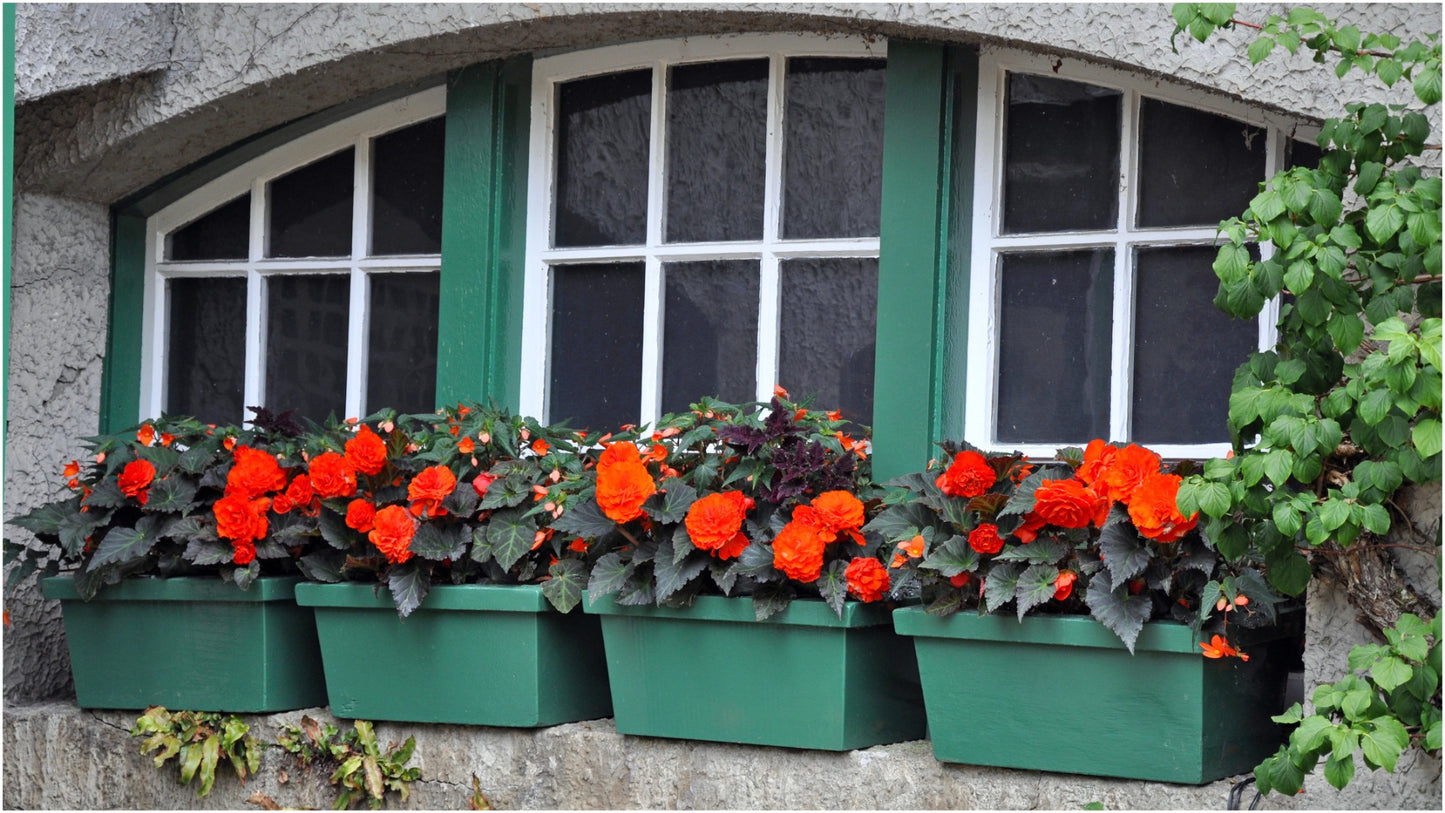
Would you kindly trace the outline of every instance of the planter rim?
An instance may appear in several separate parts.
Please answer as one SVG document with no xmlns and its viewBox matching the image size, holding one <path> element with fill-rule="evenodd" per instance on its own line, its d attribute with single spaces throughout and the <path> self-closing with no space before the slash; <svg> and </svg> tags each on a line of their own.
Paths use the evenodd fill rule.
<svg viewBox="0 0 1445 813">
<path fill-rule="evenodd" d="M 299 575 L 259 577 L 244 591 L 233 582 L 216 577 L 132 577 L 106 587 L 94 597 L 91 601 L 200 601 L 245 603 L 260 602 L 292 601 L 295 587 L 302 580 Z M 44 598 L 62 600 L 83 600 L 74 583 L 74 575 L 58 575 L 40 579 L 41 591 Z"/>
<path fill-rule="evenodd" d="M 888 608 L 881 604 L 866 604 L 852 600 L 845 602 L 842 619 L 824 601 L 816 599 L 794 599 L 787 609 L 763 621 L 757 621 L 750 596 L 696 596 L 694 605 L 684 608 L 662 607 L 653 605 L 627 606 L 618 604 L 612 595 L 594 600 L 584 591 L 583 610 L 590 614 L 684 620 L 840 628 L 858 628 L 891 624 Z"/>
<path fill-rule="evenodd" d="M 1029 615 L 1020 620 L 1010 613 L 982 615 L 963 610 L 946 617 L 928 615 L 921 606 L 894 609 L 893 620 L 898 634 L 921 637 L 1115 649 L 1126 650 L 1124 643 L 1101 623 L 1086 615 Z M 1185 624 L 1170 620 L 1146 622 L 1135 643 L 1134 653 L 1145 651 L 1182 654 L 1200 654 L 1199 644 L 1207 639 L 1197 635 Z M 1286 611 L 1273 627 L 1238 630 L 1240 643 L 1246 645 L 1289 635 L 1298 620 L 1293 611 Z"/>
<path fill-rule="evenodd" d="M 500 585 L 464 584 L 460 585 L 438 585 L 431 587 L 416 612 L 446 611 L 542 612 L 554 610 L 538 585 Z M 319 583 L 303 582 L 295 586 L 295 600 L 300 606 L 372 609 L 384 609 L 394 613 L 396 608 L 388 588 L 383 584 L 368 582 Z"/>
</svg>

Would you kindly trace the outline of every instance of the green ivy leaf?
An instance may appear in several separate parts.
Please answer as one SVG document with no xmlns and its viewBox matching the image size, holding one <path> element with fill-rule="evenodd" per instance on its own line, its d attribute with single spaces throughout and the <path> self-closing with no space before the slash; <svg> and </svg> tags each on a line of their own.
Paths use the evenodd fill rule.
<svg viewBox="0 0 1445 813">
<path fill-rule="evenodd" d="M 1392 204 L 1384 206 L 1373 206 L 1368 209 L 1365 220 L 1365 229 L 1377 245 L 1384 245 L 1403 227 L 1405 219 L 1405 213 L 1397 206 Z"/>
<path fill-rule="evenodd" d="M 1247 50 L 1247 54 L 1252 64 L 1257 64 L 1265 59 L 1272 51 L 1276 44 L 1273 39 L 1266 37 L 1261 37 L 1251 43 Z"/>
<path fill-rule="evenodd" d="M 1440 102 L 1442 97 L 1442 76 L 1438 64 L 1432 69 L 1428 66 L 1416 74 L 1413 84 L 1415 94 L 1425 105 L 1432 105 Z"/>
<path fill-rule="evenodd" d="M 1291 547 L 1284 546 L 1275 550 L 1267 559 L 1268 584 L 1288 596 L 1296 596 L 1302 594 L 1311 579 L 1311 570 L 1308 560 Z"/>
<path fill-rule="evenodd" d="M 1409 744 L 1409 735 L 1399 720 L 1388 716 L 1380 716 L 1367 722 L 1361 734 L 1360 743 L 1366 762 L 1372 766 L 1383 767 L 1389 772 L 1393 772 L 1399 757 Z"/>
<path fill-rule="evenodd" d="M 1391 656 L 1387 656 L 1377 661 L 1371 669 L 1369 673 L 1372 679 L 1385 691 L 1389 692 L 1409 681 L 1413 676 L 1413 669 L 1401 659 Z"/>
<path fill-rule="evenodd" d="M 1303 784 L 1305 771 L 1292 761 L 1288 751 L 1282 747 L 1276 754 L 1268 758 L 1255 768 L 1254 774 L 1259 792 L 1266 793 L 1272 790 L 1288 796 L 1298 793 Z"/>
<path fill-rule="evenodd" d="M 1343 758 L 1331 757 L 1327 759 L 1324 769 L 1324 776 L 1331 785 L 1337 789 L 1342 789 L 1347 786 L 1354 776 L 1355 768 L 1353 754 Z"/>
<path fill-rule="evenodd" d="M 1336 346 L 1343 354 L 1348 355 L 1354 353 L 1359 347 L 1364 337 L 1364 324 L 1357 314 L 1344 311 L 1336 311 L 1329 319 L 1327 323 L 1327 329 Z"/>
<path fill-rule="evenodd" d="M 1411 438 L 1416 450 L 1422 457 L 1427 458 L 1440 453 L 1442 449 L 1442 425 L 1440 420 L 1433 418 L 1420 418 L 1411 431 Z"/>
</svg>

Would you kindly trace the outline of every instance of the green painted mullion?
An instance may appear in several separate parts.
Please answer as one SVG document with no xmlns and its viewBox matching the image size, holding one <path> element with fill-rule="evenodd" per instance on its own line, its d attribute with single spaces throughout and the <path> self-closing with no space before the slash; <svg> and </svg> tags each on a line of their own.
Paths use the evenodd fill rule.
<svg viewBox="0 0 1445 813">
<path fill-rule="evenodd" d="M 943 428 L 945 311 L 948 282 L 947 244 L 950 161 L 948 50 L 944 46 L 893 40 L 889 44 L 885 127 L 875 379 L 873 474 L 883 480 L 922 468 Z"/>
<path fill-rule="evenodd" d="M 144 297 L 146 218 L 117 212 L 112 217 L 110 300 L 106 352 L 102 381 L 100 428 L 101 433 L 115 432 L 138 422 L 139 415 Z"/>
<path fill-rule="evenodd" d="M 947 142 L 951 144 L 950 191 L 945 198 L 948 212 L 945 236 L 948 248 L 940 256 L 946 266 L 942 271 L 947 280 L 941 313 L 943 349 L 936 372 L 942 385 L 941 425 L 934 430 L 939 438 L 962 439 L 964 435 L 968 354 L 968 330 L 974 206 L 979 62 L 976 49 L 950 48 L 948 56 L 947 78 L 951 100 Z"/>
<path fill-rule="evenodd" d="M 441 279 L 436 393 L 438 404 L 453 404 L 463 400 L 490 401 L 516 410 L 519 400 L 522 283 L 525 258 L 526 159 L 531 67 L 530 58 L 474 65 L 453 73 L 448 81 Z"/>
<path fill-rule="evenodd" d="M 14 97 L 16 8 L 14 3 L 5 3 L 0 13 L 3 19 L 3 69 L 3 103 L 4 107 L 3 134 L 0 138 L 0 152 L 3 156 L 4 190 L 13 190 Z M 0 349 L 0 376 L 3 380 L 3 403 L 8 405 L 9 341 L 11 319 L 10 269 L 13 222 L 13 193 L 3 195 L 3 244 L 0 250 L 0 282 L 3 286 L 3 323 L 6 327 L 3 345 Z M 3 435 L 0 435 L 0 448 L 3 448 Z"/>
</svg>

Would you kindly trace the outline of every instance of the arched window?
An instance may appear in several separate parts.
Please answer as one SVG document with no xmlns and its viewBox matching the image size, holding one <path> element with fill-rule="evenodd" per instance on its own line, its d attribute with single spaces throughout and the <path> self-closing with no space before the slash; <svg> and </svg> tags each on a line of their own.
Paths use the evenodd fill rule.
<svg viewBox="0 0 1445 813">
<path fill-rule="evenodd" d="M 437 88 L 402 98 L 323 127 L 238 166 L 153 214 L 146 222 L 146 307 L 142 367 L 142 414 L 181 413 L 214 422 L 238 422 L 249 417 L 243 408 L 258 405 L 315 419 L 360 415 L 383 405 L 406 411 L 430 411 L 435 405 L 438 291 L 441 245 L 445 91 Z"/>
</svg>

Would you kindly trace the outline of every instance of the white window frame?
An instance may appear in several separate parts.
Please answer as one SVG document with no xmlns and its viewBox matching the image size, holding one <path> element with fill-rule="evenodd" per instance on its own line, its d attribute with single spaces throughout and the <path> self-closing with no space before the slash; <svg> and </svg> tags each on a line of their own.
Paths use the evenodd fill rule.
<svg viewBox="0 0 1445 813">
<path fill-rule="evenodd" d="M 1051 457 L 1060 446 L 1086 444 L 1092 437 L 1057 443 L 1004 443 L 996 438 L 999 295 L 999 254 L 1009 250 L 1111 248 L 1114 254 L 1109 440 L 1128 441 L 1133 367 L 1133 327 L 1135 276 L 1131 269 L 1133 250 L 1138 247 L 1216 245 L 1216 227 L 1138 228 L 1132 223 L 1137 203 L 1138 115 L 1142 96 L 1223 115 L 1264 129 L 1268 140 L 1264 182 L 1282 167 L 1286 142 L 1298 127 L 1296 122 L 1236 101 L 1187 90 L 1135 74 L 1082 62 L 988 47 L 980 54 L 970 288 L 965 436 L 970 443 L 985 449 L 1015 448 L 1034 457 Z M 1104 231 L 1001 234 L 1005 80 L 1009 72 L 1031 73 L 1117 89 L 1123 93 L 1122 152 L 1120 156 L 1120 204 L 1116 228 Z M 1222 457 L 1230 448 L 1226 437 L 1217 443 L 1148 445 L 1166 459 Z M 1274 345 L 1279 302 L 1271 300 L 1259 316 L 1258 348 L 1262 350 Z M 1260 244 L 1261 256 L 1270 257 L 1271 245 Z"/>
<path fill-rule="evenodd" d="M 766 34 L 711 37 L 621 45 L 539 59 L 534 61 L 528 174 L 529 182 L 520 409 L 523 414 L 547 416 L 551 324 L 550 267 L 561 264 L 643 262 L 644 270 L 642 379 L 638 424 L 654 424 L 661 410 L 663 263 L 693 260 L 758 260 L 760 277 L 755 398 L 767 401 L 777 376 L 779 317 L 779 266 L 782 261 L 798 258 L 878 258 L 878 237 L 820 240 L 785 240 L 779 234 L 783 164 L 785 59 L 796 57 L 886 58 L 886 42 L 851 36 Z M 753 58 L 770 58 L 765 165 L 764 230 L 762 240 L 670 244 L 664 240 L 666 192 L 666 69 L 679 64 Z M 557 88 L 560 83 L 581 78 L 643 68 L 652 68 L 651 119 L 646 239 L 643 245 L 572 248 L 555 248 L 553 233 L 556 181 L 555 161 Z"/>
<path fill-rule="evenodd" d="M 150 216 L 146 221 L 144 310 L 141 374 L 140 411 L 142 419 L 159 417 L 166 402 L 168 301 L 166 281 L 184 278 L 245 278 L 247 283 L 243 406 L 265 404 L 265 281 L 273 275 L 348 274 L 350 279 L 345 416 L 362 416 L 366 389 L 367 342 L 370 312 L 368 274 L 381 273 L 440 272 L 441 254 L 371 257 L 369 251 L 371 236 L 371 140 L 377 137 L 446 113 L 446 90 L 438 86 L 371 108 L 304 135 L 248 161 L 201 186 Z M 265 251 L 268 241 L 267 195 L 270 181 L 349 147 L 354 149 L 352 233 L 349 256 L 332 258 L 266 258 Z M 245 260 L 175 261 L 164 259 L 167 235 L 248 192 L 250 196 L 248 256 Z M 238 415 L 233 419 L 239 424 L 250 416 Z"/>
</svg>

